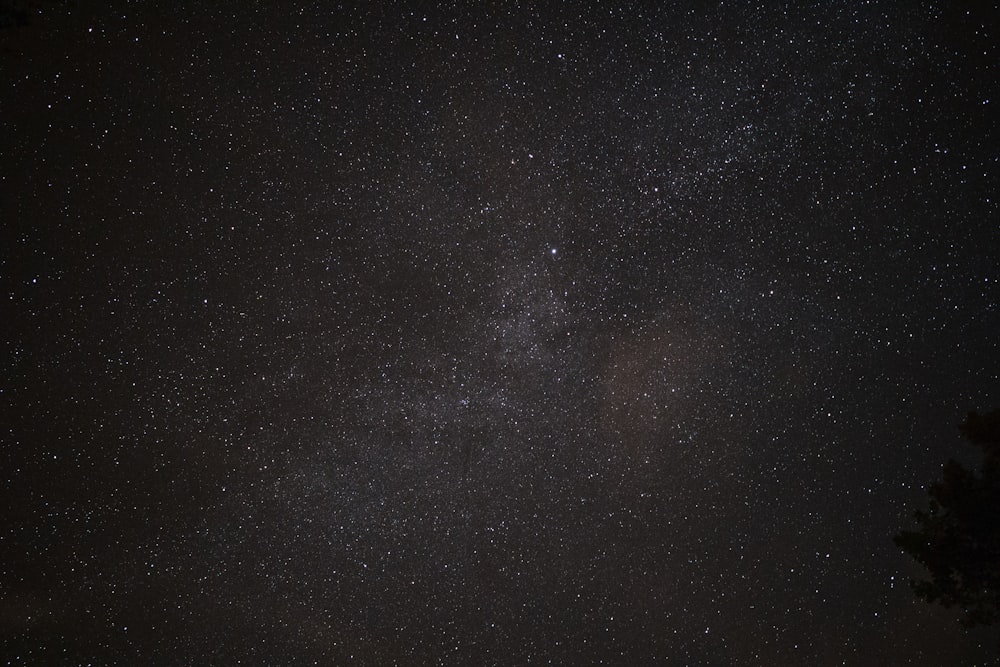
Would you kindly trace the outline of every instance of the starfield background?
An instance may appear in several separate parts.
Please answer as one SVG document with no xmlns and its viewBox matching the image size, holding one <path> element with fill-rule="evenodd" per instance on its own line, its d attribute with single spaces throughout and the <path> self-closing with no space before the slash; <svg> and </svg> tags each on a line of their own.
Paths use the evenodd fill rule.
<svg viewBox="0 0 1000 667">
<path fill-rule="evenodd" d="M 0 655 L 6 664 L 388 664 L 969 665 L 998 659 L 998 632 L 960 628 L 956 614 L 917 601 L 906 582 L 922 572 L 891 543 L 948 457 L 970 455 L 956 428 L 966 412 L 1000 406 L 997 251 L 1000 247 L 1000 12 L 990 3 L 934 2 L 387 3 L 279 2 L 5 2 L 0 16 Z"/>
</svg>

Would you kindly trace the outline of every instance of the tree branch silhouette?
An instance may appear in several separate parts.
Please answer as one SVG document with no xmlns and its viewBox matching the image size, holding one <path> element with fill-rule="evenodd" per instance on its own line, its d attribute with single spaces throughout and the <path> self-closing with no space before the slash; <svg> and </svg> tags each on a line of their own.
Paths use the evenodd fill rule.
<svg viewBox="0 0 1000 667">
<path fill-rule="evenodd" d="M 983 415 L 969 413 L 965 422 L 959 427 L 964 436 L 983 450 L 984 458 L 979 471 L 968 470 L 955 460 L 949 460 L 944 466 L 942 479 L 929 487 L 930 509 L 915 512 L 918 530 L 901 530 L 892 540 L 928 570 L 931 579 L 911 581 L 911 586 L 918 597 L 946 608 L 959 607 L 962 612 L 961 621 L 964 626 L 991 625 L 1000 620 L 1000 409 Z"/>
</svg>

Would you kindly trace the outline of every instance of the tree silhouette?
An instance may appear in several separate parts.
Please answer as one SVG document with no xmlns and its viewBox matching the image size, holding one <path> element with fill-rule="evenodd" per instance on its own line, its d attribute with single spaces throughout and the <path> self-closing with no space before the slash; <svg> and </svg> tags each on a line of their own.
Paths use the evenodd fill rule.
<svg viewBox="0 0 1000 667">
<path fill-rule="evenodd" d="M 1000 620 L 1000 409 L 983 415 L 970 412 L 960 429 L 964 436 L 983 450 L 984 459 L 978 474 L 949 459 L 943 470 L 943 479 L 930 485 L 930 509 L 914 513 L 920 529 L 902 531 L 892 538 L 896 544 L 928 569 L 930 581 L 910 581 L 917 596 L 931 603 L 938 603 L 947 608 L 958 606 L 962 611 L 961 623 L 969 627 L 992 624 Z"/>
</svg>

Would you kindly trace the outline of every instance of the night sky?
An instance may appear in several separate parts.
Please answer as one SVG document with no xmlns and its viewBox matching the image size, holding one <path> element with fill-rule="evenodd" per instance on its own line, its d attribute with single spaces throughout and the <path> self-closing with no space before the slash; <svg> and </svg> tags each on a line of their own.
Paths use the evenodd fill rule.
<svg viewBox="0 0 1000 667">
<path fill-rule="evenodd" d="M 976 458 L 957 430 L 967 411 L 1000 408 L 1000 206 L 1000 11 L 971 2 L 811 2 L 518 3 L 114 2 L 34 2 L 29 23 L 0 29 L 0 654 L 6 664 L 384 664 L 971 665 L 998 659 L 997 631 L 961 629 L 952 613 L 916 600 L 906 581 L 922 571 L 892 544 L 949 457 Z"/>
</svg>

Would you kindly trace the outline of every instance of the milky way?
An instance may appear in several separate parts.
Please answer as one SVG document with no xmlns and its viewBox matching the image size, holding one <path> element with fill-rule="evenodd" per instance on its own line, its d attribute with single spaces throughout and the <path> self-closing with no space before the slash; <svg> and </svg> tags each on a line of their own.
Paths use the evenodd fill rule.
<svg viewBox="0 0 1000 667">
<path fill-rule="evenodd" d="M 955 428 L 966 411 L 997 407 L 997 50 L 998 12 L 936 3 L 666 3 L 666 8 L 372 3 L 361 10 L 314 3 L 111 4 L 89 7 L 30 3 L 26 26 L 0 12 L 0 221 L 4 300 L 0 554 L 0 653 L 13 664 L 705 664 L 975 664 L 996 658 L 995 636 L 958 627 L 954 615 L 916 601 L 905 581 L 921 573 L 891 544 L 948 456 L 966 456 Z"/>
</svg>

